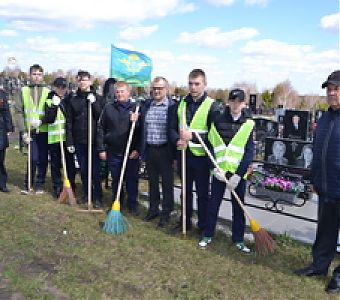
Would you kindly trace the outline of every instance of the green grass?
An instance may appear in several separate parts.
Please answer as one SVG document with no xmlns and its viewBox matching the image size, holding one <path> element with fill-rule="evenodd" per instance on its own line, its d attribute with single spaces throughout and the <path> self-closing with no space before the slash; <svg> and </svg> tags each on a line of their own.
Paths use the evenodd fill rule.
<svg viewBox="0 0 340 300">
<path fill-rule="evenodd" d="M 133 217 L 123 212 L 130 222 L 130 229 L 125 235 L 113 236 L 102 233 L 99 224 L 104 221 L 105 215 L 78 212 L 76 207 L 56 204 L 49 194 L 38 196 L 23 196 L 19 194 L 19 188 L 23 182 L 25 157 L 12 148 L 7 153 L 7 165 L 9 177 L 9 186 L 13 191 L 9 194 L 0 193 L 0 299 L 11 299 L 6 296 L 18 292 L 28 299 L 194 299 L 337 299 L 324 293 L 323 289 L 328 279 L 302 278 L 293 275 L 292 270 L 305 265 L 310 261 L 310 247 L 295 242 L 285 235 L 275 237 L 277 245 L 275 254 L 265 257 L 241 254 L 232 247 L 230 238 L 219 232 L 208 250 L 198 250 L 195 233 L 190 233 L 185 239 L 178 235 L 173 236 L 166 230 L 157 230 L 156 223 L 143 223 L 142 217 Z M 110 191 L 105 190 L 105 199 L 109 203 Z"/>
</svg>

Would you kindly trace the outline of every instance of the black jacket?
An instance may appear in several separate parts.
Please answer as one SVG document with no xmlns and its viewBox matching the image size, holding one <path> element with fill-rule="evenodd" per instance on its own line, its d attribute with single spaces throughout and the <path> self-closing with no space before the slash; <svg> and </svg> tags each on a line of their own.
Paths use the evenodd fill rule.
<svg viewBox="0 0 340 300">
<path fill-rule="evenodd" d="M 217 116 L 213 122 L 218 132 L 222 138 L 226 146 L 230 143 L 231 140 L 244 122 L 251 117 L 251 116 L 247 110 L 242 110 L 240 118 L 238 120 L 234 121 L 230 112 L 230 109 L 227 105 L 223 113 Z M 251 133 L 246 144 L 245 149 L 244 155 L 240 163 L 236 172 L 239 176 L 243 177 L 252 161 L 254 153 L 254 147 L 253 134 Z"/>
<path fill-rule="evenodd" d="M 118 101 L 110 102 L 105 105 L 101 115 L 98 123 L 97 134 L 97 148 L 99 152 L 104 151 L 109 151 L 115 154 L 124 155 L 130 130 L 132 123 L 130 120 L 130 113 L 136 111 L 136 103 L 129 100 L 126 107 L 122 108 Z M 139 121 L 137 121 L 130 148 L 130 154 L 134 149 L 140 153 L 140 128 Z"/>
<path fill-rule="evenodd" d="M 311 174 L 312 182 L 317 193 L 320 195 L 319 200 L 326 201 L 340 201 L 340 110 L 333 111 L 330 107 L 327 112 L 323 113 L 321 118 L 318 121 L 313 142 L 313 157 Z"/>
<path fill-rule="evenodd" d="M 198 108 L 201 104 L 207 97 L 206 91 L 203 96 L 199 99 L 194 102 L 190 94 L 183 100 L 187 102 L 186 117 L 187 125 L 189 126 L 194 115 Z M 178 102 L 173 110 L 173 115 L 170 121 L 171 122 L 170 127 L 170 139 L 174 146 L 177 147 L 177 142 L 180 138 L 179 133 L 179 121 L 177 112 L 180 102 Z M 219 105 L 215 100 L 210 108 L 207 119 L 207 125 L 209 129 L 212 121 L 221 113 Z M 201 134 L 202 139 L 208 144 L 207 134 Z M 194 135 L 192 141 L 196 143 L 200 143 Z M 192 155 L 191 151 L 187 150 L 187 154 Z"/>
<path fill-rule="evenodd" d="M 61 100 L 60 104 L 57 106 L 52 104 L 49 106 L 46 102 L 45 107 L 45 112 L 44 119 L 41 121 L 44 123 L 50 124 L 54 123 L 57 115 L 58 108 L 59 106 L 61 110 L 65 117 L 66 119 L 67 117 L 67 106 L 69 105 L 70 99 L 74 96 L 70 93 L 64 96 Z M 47 99 L 52 99 L 54 95 L 57 95 L 55 91 L 51 91 L 48 96 Z"/>
<path fill-rule="evenodd" d="M 145 121 L 146 116 L 148 111 L 149 111 L 151 104 L 153 100 L 151 99 L 147 99 L 143 104 L 141 108 L 141 129 L 142 133 L 141 144 L 141 153 L 142 159 L 146 160 L 147 152 L 146 141 L 147 133 Z M 168 99 L 169 103 L 167 113 L 167 138 L 168 144 L 167 142 L 168 149 L 170 156 L 174 158 L 175 160 L 176 154 L 176 148 L 172 142 L 171 141 L 170 134 L 171 130 L 170 129 L 171 119 L 173 116 L 177 107 L 176 103 L 172 100 Z"/>
<path fill-rule="evenodd" d="M 66 130 L 66 146 L 73 146 L 76 144 L 88 144 L 88 113 L 89 107 L 87 97 L 89 93 L 93 93 L 96 97 L 96 101 L 91 105 L 92 111 L 92 145 L 96 142 L 97 123 L 103 108 L 103 99 L 99 96 L 92 90 L 89 92 L 83 92 L 78 89 L 76 93 L 70 98 L 69 105 L 65 108 L 67 109 Z"/>
<path fill-rule="evenodd" d="M 7 100 L 7 95 L 4 91 L 0 89 L 0 150 L 2 150 L 8 147 L 9 143 L 7 133 L 9 132 L 13 132 L 14 130 L 10 111 L 9 106 Z"/>
</svg>

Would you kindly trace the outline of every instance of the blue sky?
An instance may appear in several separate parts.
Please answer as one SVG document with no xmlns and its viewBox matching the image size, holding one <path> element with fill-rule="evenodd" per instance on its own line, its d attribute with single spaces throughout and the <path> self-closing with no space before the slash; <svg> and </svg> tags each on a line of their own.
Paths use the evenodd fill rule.
<svg viewBox="0 0 340 300">
<path fill-rule="evenodd" d="M 0 69 L 7 67 L 7 58 L 13 56 L 17 59 L 17 64 L 25 71 L 32 63 L 39 63 L 48 71 L 77 69 L 85 69 L 109 77 L 110 57 L 110 45 L 143 52 L 153 59 L 153 76 L 162 75 L 179 85 L 186 85 L 188 72 L 194 68 L 202 68 L 207 72 L 208 86 L 216 88 L 230 88 L 242 82 L 252 83 L 259 93 L 267 88 L 271 89 L 278 83 L 288 79 L 300 94 L 325 94 L 320 86 L 330 72 L 340 68 L 339 55 L 339 0 L 200 0 L 196 1 L 184 0 L 128 0 L 124 1 L 104 0 L 91 1 L 65 0 L 52 1 L 0 0 Z"/>
</svg>

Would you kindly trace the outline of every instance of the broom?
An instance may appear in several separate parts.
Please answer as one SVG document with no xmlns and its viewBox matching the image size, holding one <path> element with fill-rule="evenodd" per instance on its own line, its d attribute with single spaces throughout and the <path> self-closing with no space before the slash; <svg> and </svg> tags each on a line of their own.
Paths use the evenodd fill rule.
<svg viewBox="0 0 340 300">
<path fill-rule="evenodd" d="M 28 170 L 28 174 L 27 181 L 28 179 L 27 186 L 28 192 L 31 193 L 32 191 L 32 163 L 31 158 L 32 160 L 31 146 L 32 148 L 31 141 L 31 126 L 29 118 L 28 118 L 27 122 L 28 134 L 28 164 L 27 166 Z"/>
<path fill-rule="evenodd" d="M 113 203 L 110 211 L 107 216 L 103 226 L 103 232 L 110 234 L 114 234 L 116 235 L 125 233 L 128 229 L 128 223 L 126 219 L 122 214 L 120 210 L 120 196 L 124 175 L 127 161 L 134 131 L 136 123 L 136 121 L 133 121 L 130 130 L 129 134 L 126 148 L 121 169 L 117 192 L 116 197 Z M 139 105 L 138 104 L 134 113 L 138 113 L 139 109 Z"/>
<path fill-rule="evenodd" d="M 59 130 L 59 142 L 60 146 L 62 163 L 63 173 L 63 188 L 58 198 L 58 202 L 61 204 L 65 204 L 70 203 L 68 204 L 75 205 L 76 203 L 76 199 L 73 191 L 71 187 L 69 179 L 67 173 L 67 169 L 65 155 L 63 138 L 62 133 L 64 130 L 61 125 L 61 121 L 59 113 L 61 113 L 60 109 L 58 106 L 57 113 L 57 119 Z"/>
<path fill-rule="evenodd" d="M 259 254 L 263 254 L 263 255 L 274 252 L 274 242 L 272 238 L 268 232 L 259 225 L 251 216 L 246 209 L 236 192 L 232 188 L 231 192 L 237 201 L 239 205 L 247 217 L 249 221 L 250 227 L 254 237 L 256 250 Z M 197 138 L 205 150 L 211 161 L 218 170 L 223 172 L 218 165 L 215 159 L 209 150 L 199 134 L 195 132 Z M 226 183 L 228 183 L 228 179 L 224 178 Z"/>
</svg>

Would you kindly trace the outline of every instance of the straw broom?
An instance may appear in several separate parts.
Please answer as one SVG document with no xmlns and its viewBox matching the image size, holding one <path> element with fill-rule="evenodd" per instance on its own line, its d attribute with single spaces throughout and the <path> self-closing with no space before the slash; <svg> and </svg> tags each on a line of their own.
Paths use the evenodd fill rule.
<svg viewBox="0 0 340 300">
<path fill-rule="evenodd" d="M 60 146 L 62 163 L 63 171 L 63 188 L 58 198 L 58 202 L 61 204 L 65 204 L 70 203 L 68 204 L 75 205 L 76 203 L 76 199 L 73 191 L 71 187 L 69 179 L 67 173 L 67 168 L 65 156 L 64 145 L 62 133 L 63 130 L 61 126 L 61 121 L 59 113 L 61 113 L 60 111 L 60 107 L 58 107 L 57 112 L 57 119 L 59 130 L 59 142 Z"/>
<path fill-rule="evenodd" d="M 266 254 L 274 252 L 274 242 L 272 238 L 268 232 L 259 225 L 251 216 L 246 209 L 236 192 L 232 188 L 231 192 L 237 201 L 239 205 L 247 217 L 248 218 L 251 230 L 254 236 L 255 242 L 256 251 L 260 254 Z M 197 138 L 205 150 L 211 161 L 214 165 L 219 171 L 223 172 L 218 165 L 215 159 L 209 150 L 199 134 L 195 132 Z M 224 177 L 226 185 L 229 181 Z"/>
<path fill-rule="evenodd" d="M 103 226 L 103 232 L 110 234 L 114 234 L 116 235 L 125 233 L 128 229 L 128 223 L 126 219 L 123 215 L 120 210 L 120 197 L 123 180 L 126 166 L 129 153 L 133 135 L 136 124 L 136 121 L 133 121 L 130 130 L 129 134 L 126 148 L 124 156 L 120 175 L 116 197 L 113 203 L 110 211 L 107 216 Z M 139 105 L 138 104 L 134 113 L 138 113 L 139 109 Z"/>
</svg>

